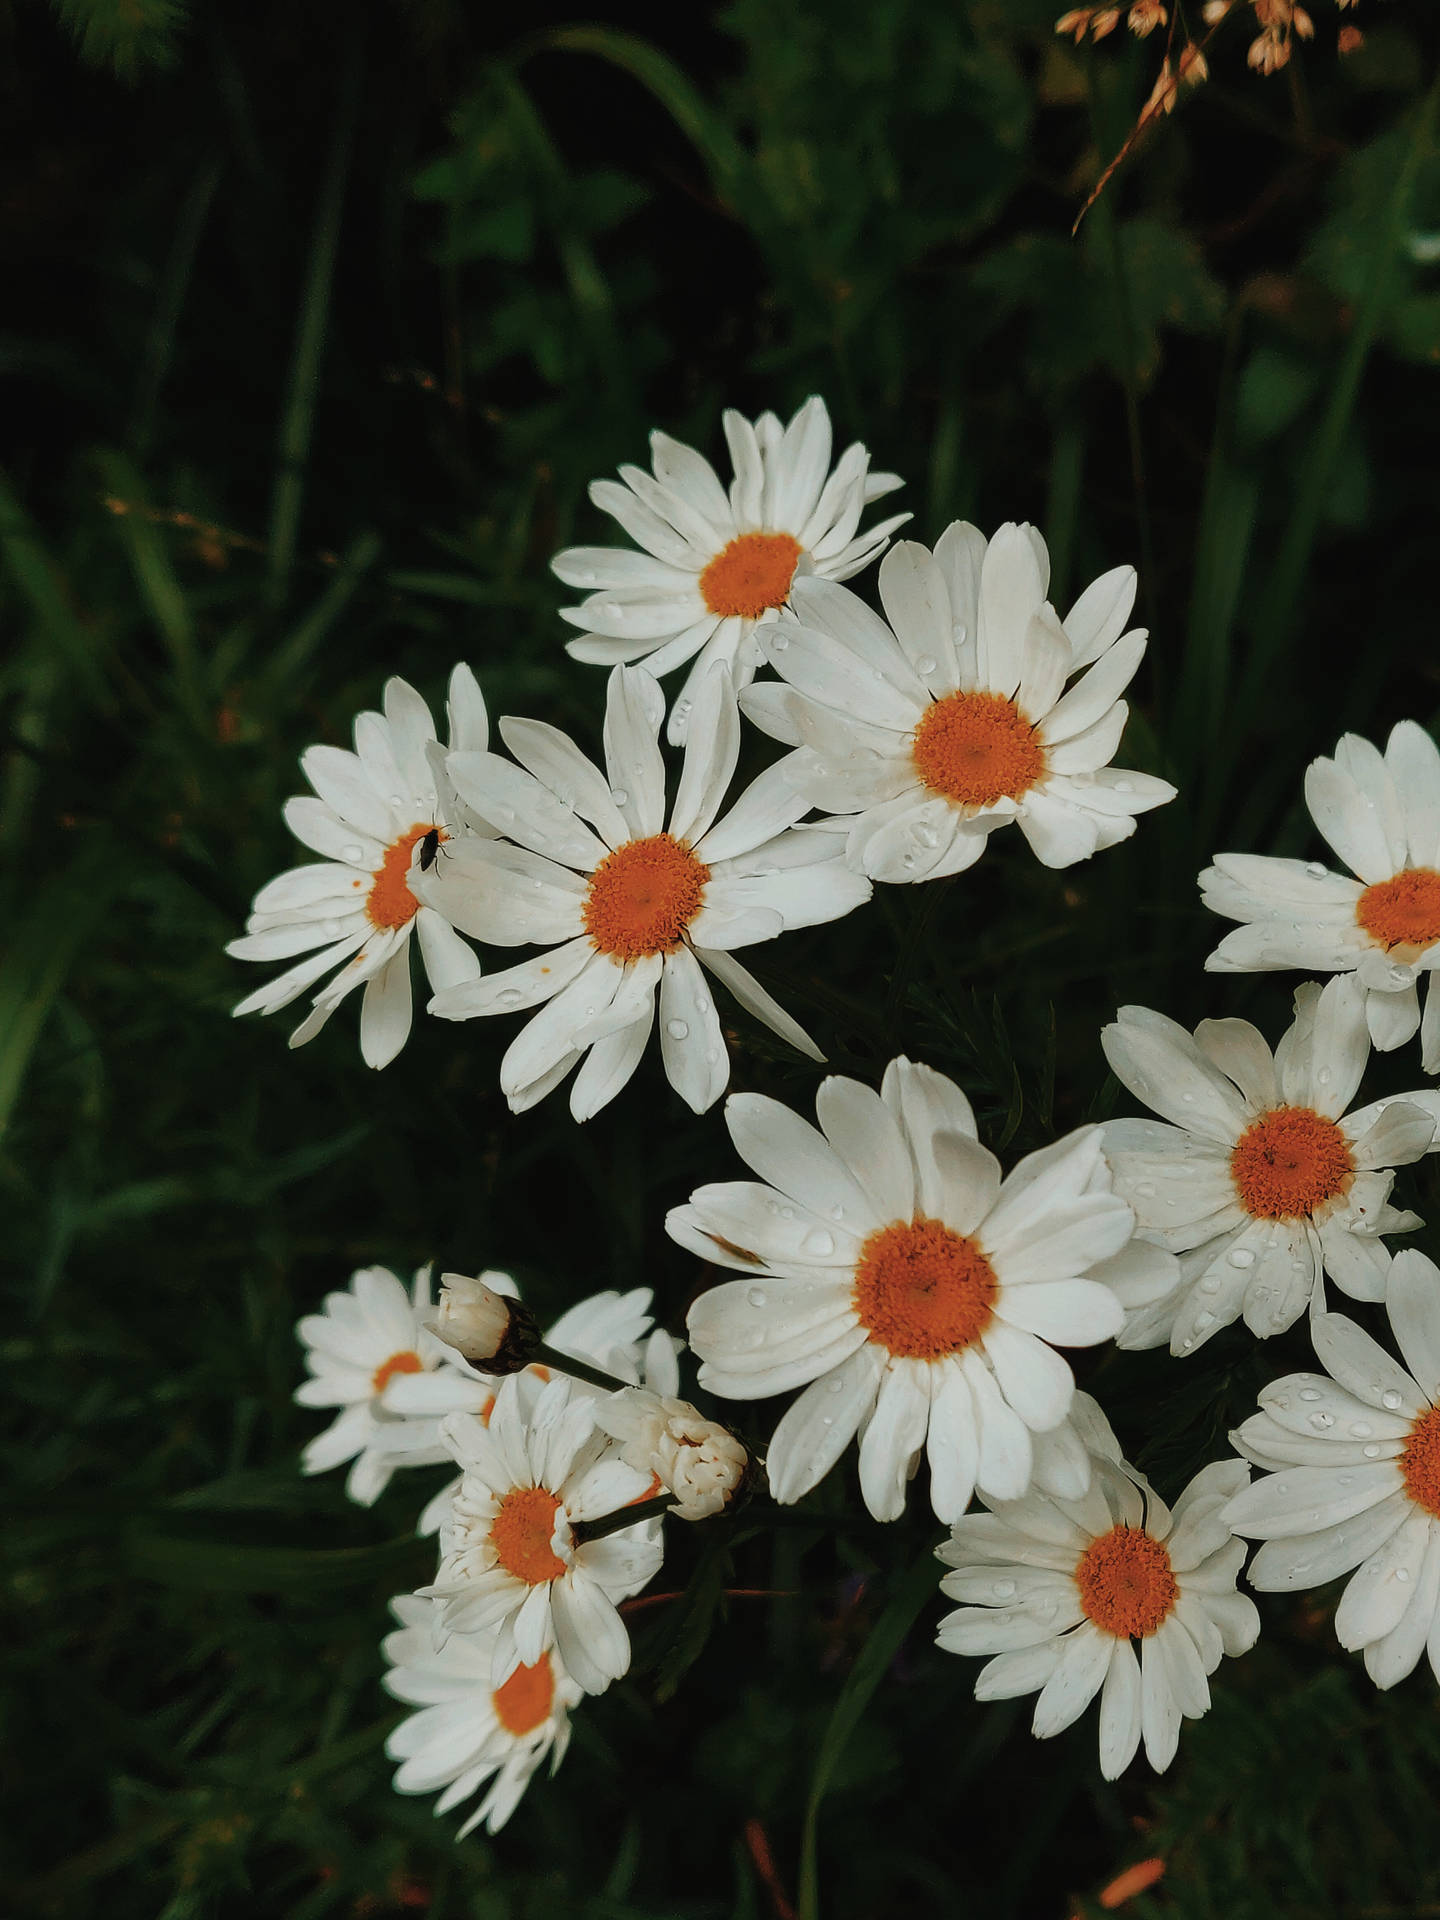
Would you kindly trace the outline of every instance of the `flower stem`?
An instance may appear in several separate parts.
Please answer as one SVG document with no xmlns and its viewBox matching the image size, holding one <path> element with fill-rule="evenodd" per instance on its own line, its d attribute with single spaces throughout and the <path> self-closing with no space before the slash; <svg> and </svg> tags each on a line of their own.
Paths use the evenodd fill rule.
<svg viewBox="0 0 1440 1920">
<path fill-rule="evenodd" d="M 528 1364 L 544 1366 L 553 1372 L 558 1371 L 585 1382 L 606 1392 L 622 1391 L 633 1384 L 609 1373 L 586 1361 L 552 1348 L 542 1340 L 531 1351 Z"/>
<path fill-rule="evenodd" d="M 653 1518 L 661 1517 L 672 1509 L 675 1495 L 668 1491 L 659 1496 L 639 1502 L 593 1521 L 578 1521 L 572 1524 L 573 1537 L 577 1547 L 602 1538 Z"/>
</svg>

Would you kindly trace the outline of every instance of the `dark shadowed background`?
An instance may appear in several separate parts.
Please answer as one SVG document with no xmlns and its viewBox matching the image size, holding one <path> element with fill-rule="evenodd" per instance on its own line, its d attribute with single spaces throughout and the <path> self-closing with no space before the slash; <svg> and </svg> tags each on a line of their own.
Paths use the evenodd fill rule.
<svg viewBox="0 0 1440 1920">
<path fill-rule="evenodd" d="M 662 427 L 720 458 L 720 409 L 790 411 L 812 391 L 905 485 L 914 536 L 931 544 L 951 518 L 1035 520 L 1049 539 L 1061 607 L 1097 572 L 1133 560 L 1152 637 L 1122 757 L 1182 789 L 1126 846 L 1057 876 L 1009 835 L 942 892 L 890 888 L 844 924 L 784 940 L 758 966 L 843 1069 L 870 1078 L 901 1048 L 956 1075 L 1007 1158 L 1111 1107 L 1097 1030 L 1121 1000 L 1284 1026 L 1293 980 L 1204 975 L 1220 926 L 1199 908 L 1193 877 L 1217 847 L 1315 855 L 1299 779 L 1338 737 L 1440 709 L 1432 582 L 1440 520 L 1440 22 L 1427 0 L 1363 0 L 1364 48 L 1337 59 L 1335 8 L 1315 0 L 1316 40 L 1272 79 L 1248 72 L 1241 18 L 1210 43 L 1211 78 L 1130 159 L 1072 239 L 1071 223 L 1153 85 L 1165 35 L 1078 50 L 1052 33 L 1059 0 L 757 0 L 660 10 L 315 1 L 15 0 L 0 11 L 0 727 L 4 909 L 0 999 L 0 1182 L 6 1250 L 0 1905 L 61 1920 L 428 1913 L 446 1920 L 788 1920 L 811 1790 L 838 1695 L 937 1535 L 922 1498 L 890 1529 L 867 1520 L 844 1468 L 780 1530 L 736 1522 L 674 1538 L 656 1604 L 634 1615 L 635 1674 L 579 1712 L 572 1755 L 493 1842 L 392 1793 L 381 1744 L 399 1713 L 378 1686 L 386 1598 L 430 1577 L 412 1518 L 444 1471 L 399 1477 L 374 1511 L 347 1505 L 338 1475 L 303 1481 L 295 1319 L 363 1263 L 510 1268 L 545 1312 L 603 1286 L 650 1285 L 672 1330 L 707 1275 L 663 1235 L 664 1210 L 733 1167 L 719 1112 L 694 1120 L 650 1060 L 618 1102 L 580 1131 L 558 1097 L 512 1120 L 495 1083 L 511 1022 L 424 1023 L 382 1076 L 362 1067 L 349 1006 L 308 1049 L 286 1051 L 291 1016 L 233 1024 L 228 1010 L 261 976 L 224 956 L 257 886 L 295 857 L 279 814 L 307 742 L 339 742 L 396 671 L 439 703 L 453 661 L 473 663 L 493 713 L 531 713 L 597 744 L 604 676 L 567 660 L 551 553 L 614 534 L 584 493 Z M 1224 1668 L 1170 1775 L 1100 1783 L 1091 1719 L 1043 1746 L 1028 1739 L 1028 1702 L 976 1707 L 973 1664 L 937 1654 L 924 1610 L 830 1774 L 817 1829 L 825 1920 L 937 1914 L 1065 1920 L 1137 1859 L 1167 1862 L 1136 1920 L 1435 1913 L 1440 1732 L 1428 1673 L 1381 1697 L 1335 1643 L 1328 1595 L 1268 1598 L 1258 1650 Z M 1182 1366 L 1161 1355 L 1079 1357 L 1132 1454 L 1172 1496 L 1276 1374 L 1305 1361 L 1304 1329 L 1261 1350 L 1242 1328 Z M 817 1074 L 737 1016 L 734 1081 L 809 1106 Z M 1406 1169 L 1396 1197 L 1435 1215 L 1440 1182 Z M 1372 1069 L 1374 1093 L 1414 1083 L 1411 1050 Z"/>
</svg>

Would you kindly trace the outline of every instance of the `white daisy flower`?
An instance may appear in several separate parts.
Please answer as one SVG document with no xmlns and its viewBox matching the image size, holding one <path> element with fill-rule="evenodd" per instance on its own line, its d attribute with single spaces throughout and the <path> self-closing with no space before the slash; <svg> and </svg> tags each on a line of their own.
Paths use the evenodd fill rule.
<svg viewBox="0 0 1440 1920">
<path fill-rule="evenodd" d="M 568 1380 L 552 1379 L 530 1406 L 522 1375 L 503 1381 L 487 1424 L 473 1414 L 451 1414 L 442 1424 L 442 1435 L 462 1469 L 462 1480 L 440 1534 L 442 1559 L 436 1582 L 422 1592 L 437 1599 L 442 1633 L 496 1630 L 493 1683 L 500 1687 L 520 1665 L 534 1666 L 549 1647 L 556 1647 L 565 1668 L 586 1692 L 600 1692 L 629 1668 L 629 1638 L 614 1604 L 645 1586 L 664 1558 L 658 1532 L 646 1523 L 577 1543 L 576 1524 L 604 1519 L 649 1495 L 649 1477 L 622 1462 L 607 1435 L 595 1428 L 595 1398 L 576 1394 Z"/>
<path fill-rule="evenodd" d="M 716 666 L 701 683 L 667 827 L 665 773 L 658 738 L 664 700 L 651 674 L 626 666 L 609 677 L 603 775 L 565 735 L 541 723 L 505 718 L 499 728 L 521 767 L 488 752 L 452 753 L 446 765 L 462 797 L 504 828 L 506 840 L 468 843 L 416 884 L 422 897 L 474 937 L 498 945 L 538 944 L 550 950 L 517 966 L 440 992 L 429 1009 L 445 1019 L 467 1019 L 545 1004 L 504 1055 L 499 1081 L 513 1111 L 523 1111 L 544 1097 L 588 1053 L 571 1091 L 570 1110 L 578 1121 L 591 1117 L 628 1083 L 645 1049 L 658 1002 L 662 1059 L 671 1084 L 697 1113 L 714 1104 L 728 1080 L 728 1055 L 702 964 L 754 1015 L 803 1052 L 821 1058 L 813 1042 L 733 957 L 733 950 L 841 916 L 869 897 L 869 883 L 847 871 L 831 836 L 792 828 L 807 806 L 776 768 L 758 777 L 717 820 L 739 755 L 740 721 L 727 673 Z"/>
<path fill-rule="evenodd" d="M 759 657 L 752 638 L 754 625 L 784 604 L 797 573 L 846 580 L 881 552 L 892 532 L 911 517 L 907 512 L 857 534 L 863 507 L 904 484 L 897 474 L 869 473 L 866 447 L 853 442 L 831 472 L 832 428 L 824 401 L 811 396 L 785 428 L 772 412 L 752 423 L 728 409 L 723 420 L 735 474 L 728 493 L 701 454 L 659 432 L 652 433 L 653 476 L 631 465 L 619 469 L 624 483 L 594 482 L 589 497 L 644 549 L 574 548 L 558 554 L 552 568 L 565 584 L 591 590 L 581 606 L 561 610 L 563 618 L 587 631 L 567 646 L 573 658 L 607 666 L 644 660 L 657 677 L 699 655 L 671 714 L 669 738 L 683 742 L 701 679 L 711 664 L 723 663 L 740 687 L 753 677 Z"/>
<path fill-rule="evenodd" d="M 722 1513 L 742 1484 L 748 1464 L 748 1451 L 728 1428 L 703 1416 L 691 1403 L 646 1388 L 627 1387 L 599 1403 L 596 1422 L 620 1444 L 622 1459 L 651 1475 L 655 1493 L 667 1490 L 676 1497 L 670 1511 L 691 1522 Z"/>
<path fill-rule="evenodd" d="M 769 1483 L 778 1502 L 795 1502 L 819 1482 L 858 1433 L 861 1493 L 876 1519 L 897 1519 L 922 1449 L 929 1451 L 931 1504 L 942 1522 L 959 1517 L 977 1486 L 995 1498 L 1017 1498 L 1040 1470 L 1078 1491 L 1087 1483 L 1084 1451 L 1066 1425 L 1075 1388 L 1071 1368 L 1048 1342 L 1087 1347 L 1111 1337 L 1123 1322 L 1120 1291 L 1143 1300 L 1173 1284 L 1173 1260 L 1155 1248 L 1132 1245 L 1133 1215 L 1111 1189 L 1098 1127 L 1085 1128 L 1020 1161 L 1008 1177 L 978 1139 L 970 1105 L 953 1081 L 900 1058 L 888 1066 L 880 1094 L 853 1080 L 829 1077 L 817 1094 L 818 1131 L 772 1098 L 736 1094 L 726 1104 L 726 1120 L 737 1151 L 760 1180 L 704 1186 L 666 1219 L 671 1236 L 707 1261 L 747 1275 L 702 1294 L 689 1311 L 689 1333 L 704 1388 L 745 1401 L 806 1387 L 781 1419 L 768 1448 Z"/>
<path fill-rule="evenodd" d="M 1352 972 L 1366 991 L 1366 1011 L 1372 1042 L 1381 1052 L 1398 1048 L 1421 1027 L 1418 982 L 1440 965 L 1440 754 L 1426 730 L 1410 720 L 1393 728 L 1383 755 L 1371 742 L 1349 733 L 1338 742 L 1334 758 L 1314 760 L 1305 775 L 1305 798 L 1315 826 L 1353 876 L 1331 872 L 1319 862 L 1233 853 L 1220 853 L 1199 878 L 1204 902 L 1220 915 L 1247 923 L 1223 938 L 1205 964 L 1210 971 L 1244 972 L 1300 968 L 1311 972 Z M 1431 984 L 1421 1030 L 1423 1070 L 1440 1072 L 1440 996 Z"/>
<path fill-rule="evenodd" d="M 493 1834 L 508 1821 L 537 1768 L 549 1757 L 553 1775 L 568 1748 L 569 1714 L 585 1695 L 566 1673 L 554 1649 L 544 1651 L 533 1665 L 520 1665 L 498 1688 L 493 1680 L 496 1628 L 479 1633 L 453 1633 L 437 1645 L 434 1600 L 412 1593 L 390 1601 L 400 1625 L 381 1644 L 390 1669 L 382 1682 L 393 1697 L 419 1708 L 392 1731 L 386 1742 L 386 1756 L 401 1763 L 393 1781 L 397 1791 L 411 1795 L 441 1791 L 434 1812 L 443 1815 L 488 1785 L 485 1796 L 459 1829 L 457 1840 L 482 1823 Z"/>
<path fill-rule="evenodd" d="M 312 1475 L 353 1459 L 347 1482 L 347 1495 L 361 1505 L 373 1505 L 397 1467 L 431 1465 L 450 1458 L 441 1440 L 439 1412 L 417 1395 L 414 1407 L 393 1405 L 388 1396 L 396 1381 L 425 1382 L 432 1398 L 441 1403 L 464 1382 L 452 1351 L 430 1333 L 424 1324 L 432 1310 L 429 1266 L 417 1270 L 410 1290 L 389 1270 L 377 1267 L 354 1272 L 348 1291 L 327 1294 L 322 1313 L 303 1316 L 296 1327 L 311 1377 L 296 1390 L 294 1400 L 305 1407 L 341 1408 L 331 1426 L 311 1440 L 302 1454 L 302 1471 Z"/>
<path fill-rule="evenodd" d="M 574 1356 L 624 1380 L 638 1383 L 650 1369 L 666 1382 L 661 1392 L 673 1392 L 679 1384 L 671 1336 L 651 1329 L 652 1290 L 640 1287 L 623 1293 L 607 1289 L 581 1301 L 561 1315 L 543 1336 L 546 1345 L 558 1352 Z M 389 1381 L 382 1397 L 382 1409 L 390 1415 L 438 1421 L 449 1413 L 466 1412 L 488 1423 L 502 1380 L 466 1363 L 453 1349 L 448 1349 L 453 1365 L 444 1371 L 399 1374 Z M 443 1523 L 461 1479 L 455 1478 L 427 1502 L 416 1529 L 423 1535 L 435 1533 Z M 491 1270 L 478 1277 L 496 1293 L 518 1300 L 521 1292 L 511 1275 Z M 532 1365 L 520 1375 L 537 1389 L 552 1377 L 544 1365 Z M 598 1395 L 600 1391 L 581 1381 L 570 1380 L 576 1395 Z"/>
<path fill-rule="evenodd" d="M 1168 1342 L 1174 1355 L 1188 1355 L 1240 1315 L 1259 1338 L 1279 1334 L 1310 1306 L 1323 1307 L 1323 1273 L 1355 1299 L 1383 1299 L 1392 1258 L 1382 1236 L 1420 1227 L 1420 1216 L 1389 1205 L 1395 1167 L 1418 1160 L 1433 1144 L 1440 1101 L 1429 1089 L 1391 1096 L 1347 1113 L 1370 1057 L 1362 990 L 1346 976 L 1324 986 L 1306 983 L 1295 994 L 1295 1020 L 1273 1054 L 1256 1028 L 1240 1019 L 1204 1020 L 1192 1035 L 1164 1015 L 1142 1007 L 1124 1007 L 1101 1037 L 1108 1065 L 1129 1090 L 1168 1122 L 1126 1118 L 1107 1121 L 1102 1131 L 1117 1190 L 1135 1210 L 1141 1236 L 1181 1256 L 1174 1292 L 1129 1314 L 1118 1344 L 1144 1348 Z"/>
<path fill-rule="evenodd" d="M 237 1004 L 234 1014 L 279 1011 L 334 968 L 342 969 L 314 996 L 313 1010 L 290 1037 L 293 1048 L 315 1037 L 347 994 L 362 984 L 361 1051 L 368 1066 L 383 1068 L 402 1050 L 411 1027 L 410 939 L 416 933 L 430 986 L 437 992 L 480 975 L 479 959 L 441 915 L 421 905 L 412 888 L 428 835 L 486 834 L 491 830 L 455 800 L 431 751 L 437 737 L 429 707 L 405 681 L 393 677 L 384 688 L 384 715 L 365 711 L 354 721 L 355 752 L 320 744 L 305 751 L 300 764 L 315 793 L 288 800 L 284 816 L 293 835 L 326 859 L 286 871 L 257 893 L 245 933 L 225 949 L 239 959 L 262 961 L 306 957 Z M 484 700 L 469 668 L 460 664 L 451 675 L 448 708 L 451 747 L 483 752 L 489 732 Z"/>
<path fill-rule="evenodd" d="M 1224 1516 L 1236 1533 L 1265 1541 L 1248 1569 L 1248 1581 L 1260 1591 L 1283 1592 L 1315 1587 L 1352 1572 L 1334 1619 L 1340 1645 L 1364 1652 L 1365 1666 L 1376 1686 L 1387 1689 L 1409 1674 L 1425 1651 L 1440 1680 L 1440 1271 L 1428 1257 L 1410 1249 L 1396 1255 L 1385 1309 L 1409 1372 L 1347 1317 L 1319 1314 L 1310 1323 L 1315 1350 L 1327 1374 L 1298 1373 L 1273 1382 L 1260 1396 L 1261 1410 L 1231 1436 L 1237 1448 L 1269 1473 L 1228 1504 Z"/>
<path fill-rule="evenodd" d="M 1254 1645 L 1260 1626 L 1257 1608 L 1235 1588 L 1245 1551 L 1219 1515 L 1249 1477 L 1244 1461 L 1217 1461 L 1193 1478 L 1171 1512 L 1140 1473 L 1113 1454 L 1096 1449 L 1091 1489 L 1079 1500 L 1054 1499 L 1040 1492 L 959 1519 L 938 1556 L 954 1569 L 941 1580 L 942 1592 L 964 1604 L 941 1622 L 936 1641 L 947 1652 L 992 1656 L 976 1680 L 975 1697 L 986 1702 L 1038 1691 L 1031 1732 L 1047 1739 L 1072 1724 L 1099 1693 L 1099 1752 L 1103 1777 L 1114 1780 L 1131 1763 L 1142 1741 L 1152 1768 L 1163 1772 L 1175 1756 L 1182 1718 L 1200 1718 L 1210 1706 L 1209 1678 L 1225 1655 L 1238 1656 Z"/>
<path fill-rule="evenodd" d="M 1175 788 L 1153 776 L 1110 767 L 1129 711 L 1121 696 L 1144 656 L 1146 633 L 1124 630 L 1135 597 L 1135 570 L 1119 567 L 1088 587 L 1062 623 L 1048 602 L 1049 564 L 1044 542 L 1032 526 L 1005 525 L 988 543 L 973 525 L 954 523 L 931 552 L 914 541 L 897 544 L 881 563 L 879 587 L 889 626 L 850 592 L 822 579 L 797 580 L 786 619 L 760 629 L 756 639 L 784 685 L 759 684 L 742 695 L 742 709 L 760 728 L 800 750 L 782 764 L 810 803 L 851 819 L 846 844 L 850 865 L 878 880 L 906 883 L 956 873 L 978 860 L 990 832 L 1014 820 L 1043 865 L 1064 868 L 1132 835 L 1136 815 L 1174 798 Z"/>
</svg>

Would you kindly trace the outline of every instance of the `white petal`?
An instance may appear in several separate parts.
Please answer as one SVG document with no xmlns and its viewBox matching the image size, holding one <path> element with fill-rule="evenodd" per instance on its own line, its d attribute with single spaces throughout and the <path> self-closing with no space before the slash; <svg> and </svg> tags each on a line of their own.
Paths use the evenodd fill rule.
<svg viewBox="0 0 1440 1920">
<path fill-rule="evenodd" d="M 1099 1723 L 1099 1753 L 1102 1776 L 1109 1781 L 1118 1778 L 1134 1757 L 1139 1745 L 1142 1729 L 1142 1688 L 1140 1667 L 1129 1641 L 1115 1641 L 1102 1692 Z"/>
<path fill-rule="evenodd" d="M 639 667 L 616 667 L 608 682 L 604 734 L 604 749 L 614 803 L 636 836 L 649 837 L 661 832 L 664 822 L 665 782 L 663 761 L 657 738 L 666 705 L 656 679 Z"/>
<path fill-rule="evenodd" d="M 1059 1664 L 1038 1698 L 1030 1730 L 1037 1739 L 1050 1737 L 1072 1724 L 1085 1710 L 1104 1684 L 1117 1641 L 1086 1622 L 1064 1638 Z"/>
<path fill-rule="evenodd" d="M 842 1454 L 873 1407 L 884 1368 L 883 1353 L 869 1341 L 858 1348 L 842 1365 L 810 1384 L 779 1420 L 767 1450 L 768 1475 L 773 1496 L 779 1504 L 792 1504 L 817 1485 Z"/>
<path fill-rule="evenodd" d="M 704 1112 L 719 1099 L 729 1078 L 729 1059 L 716 1010 L 697 960 L 683 945 L 664 959 L 659 1000 L 662 1056 L 668 1080 L 695 1113 Z"/>
<path fill-rule="evenodd" d="M 927 1370 L 922 1362 L 892 1362 L 882 1379 L 876 1404 L 862 1434 L 859 1456 L 859 1475 L 862 1495 L 871 1514 L 879 1521 L 898 1519 L 904 1511 L 906 1486 L 925 1440 L 930 1404 Z"/>
</svg>

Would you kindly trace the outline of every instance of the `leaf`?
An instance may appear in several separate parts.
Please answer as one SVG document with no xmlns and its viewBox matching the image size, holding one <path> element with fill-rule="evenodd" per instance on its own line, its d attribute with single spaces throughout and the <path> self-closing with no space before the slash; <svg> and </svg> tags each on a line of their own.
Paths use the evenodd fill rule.
<svg viewBox="0 0 1440 1920">
<path fill-rule="evenodd" d="M 167 70 L 176 63 L 179 34 L 188 24 L 188 8 L 184 0 L 51 0 L 55 12 L 76 43 L 81 59 L 90 66 L 110 68 L 117 78 L 130 83 L 138 79 L 145 68 Z"/>
<path fill-rule="evenodd" d="M 334 1549 L 310 1549 L 240 1545 L 137 1528 L 127 1535 L 123 1546 L 130 1573 L 168 1587 L 197 1591 L 319 1596 L 363 1585 L 415 1585 L 421 1569 L 433 1563 L 433 1546 L 411 1534 L 376 1546 Z"/>
<path fill-rule="evenodd" d="M 928 1549 L 898 1578 L 889 1601 L 871 1633 L 840 1694 L 816 1758 L 802 1831 L 800 1877 L 798 1898 L 799 1920 L 818 1920 L 818 1818 L 821 1805 L 847 1745 L 923 1605 L 937 1590 L 939 1577 L 933 1552 Z"/>
</svg>

